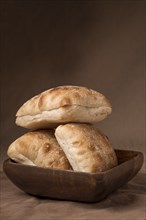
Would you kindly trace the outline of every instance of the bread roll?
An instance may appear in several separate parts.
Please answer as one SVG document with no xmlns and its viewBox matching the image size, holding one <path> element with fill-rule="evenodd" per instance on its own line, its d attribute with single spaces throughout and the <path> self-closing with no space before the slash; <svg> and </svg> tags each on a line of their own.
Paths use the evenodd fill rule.
<svg viewBox="0 0 146 220">
<path fill-rule="evenodd" d="M 90 172 L 94 173 L 95 172 L 100 172 L 108 170 L 112 168 L 117 165 L 117 158 L 113 148 L 110 143 L 106 136 L 102 134 L 99 130 L 91 125 L 87 124 L 80 124 L 70 123 L 65 125 L 61 125 L 56 128 L 55 135 L 59 144 L 62 148 L 66 155 L 74 171 Z"/>
<path fill-rule="evenodd" d="M 67 169 L 71 169 L 71 167 L 63 151 L 58 144 L 54 135 L 54 131 L 52 130 L 42 130 L 38 131 L 28 132 L 13 142 L 9 147 L 7 153 L 10 158 L 15 161 L 23 164 L 32 165 L 40 167 L 48 168 Z"/>
<path fill-rule="evenodd" d="M 105 96 L 100 93 L 88 88 L 76 86 L 60 86 L 43 92 L 36 96 L 32 98 L 22 105 L 18 111 L 16 115 L 16 124 L 23 127 L 33 129 L 47 128 L 54 127 L 60 124 L 71 122 L 79 122 L 88 123 L 100 121 L 107 117 L 111 113 L 112 109 L 110 103 Z"/>
</svg>

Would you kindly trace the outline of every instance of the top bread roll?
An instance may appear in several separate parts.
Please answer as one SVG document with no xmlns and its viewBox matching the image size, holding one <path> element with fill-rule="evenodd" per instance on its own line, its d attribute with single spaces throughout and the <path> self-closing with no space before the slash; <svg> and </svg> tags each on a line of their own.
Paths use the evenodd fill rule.
<svg viewBox="0 0 146 220">
<path fill-rule="evenodd" d="M 31 129 L 35 129 L 55 127 L 59 124 L 67 123 L 71 122 L 90 123 L 100 121 L 107 117 L 111 113 L 112 109 L 110 103 L 106 97 L 100 93 L 91 89 L 85 87 L 73 86 L 62 86 L 53 88 L 43 92 L 38 95 L 33 97 L 21 106 L 16 115 L 16 124 L 23 127 Z"/>
</svg>

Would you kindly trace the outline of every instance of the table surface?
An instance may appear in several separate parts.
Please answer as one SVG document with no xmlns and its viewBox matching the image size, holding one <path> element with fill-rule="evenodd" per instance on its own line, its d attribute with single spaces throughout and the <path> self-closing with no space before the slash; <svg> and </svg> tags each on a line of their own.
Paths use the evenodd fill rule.
<svg viewBox="0 0 146 220">
<path fill-rule="evenodd" d="M 98 220 L 146 220 L 146 175 L 142 173 L 138 173 L 137 176 L 124 186 L 113 193 L 106 198 L 102 201 L 97 203 L 84 203 L 68 201 L 63 201 L 48 199 L 44 199 L 31 196 L 25 193 L 19 189 L 12 183 L 10 181 L 2 171 L 1 174 L 1 220 L 55 220 L 59 219 L 68 220 Z"/>
</svg>

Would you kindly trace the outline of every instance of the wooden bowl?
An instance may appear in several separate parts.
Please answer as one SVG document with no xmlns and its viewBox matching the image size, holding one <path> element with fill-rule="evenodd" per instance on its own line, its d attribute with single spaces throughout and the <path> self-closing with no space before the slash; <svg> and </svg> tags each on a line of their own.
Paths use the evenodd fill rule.
<svg viewBox="0 0 146 220">
<path fill-rule="evenodd" d="M 134 177 L 140 169 L 143 163 L 143 155 L 141 152 L 133 151 L 119 150 L 115 150 L 117 155 L 119 164 L 115 167 L 105 172 L 97 173 L 91 173 L 79 172 L 64 170 L 51 169 L 45 168 L 41 168 L 29 165 L 24 165 L 13 161 L 9 159 L 5 160 L 3 166 L 4 171 L 10 180 L 18 187 L 25 192 L 32 195 L 57 199 L 77 201 L 88 202 L 96 202 L 101 200 L 114 191 L 126 183 Z"/>
</svg>

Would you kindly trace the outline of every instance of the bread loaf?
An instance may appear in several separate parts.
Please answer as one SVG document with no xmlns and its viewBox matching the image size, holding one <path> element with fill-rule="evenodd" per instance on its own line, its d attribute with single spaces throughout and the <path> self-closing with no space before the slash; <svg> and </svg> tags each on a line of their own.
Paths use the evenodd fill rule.
<svg viewBox="0 0 146 220">
<path fill-rule="evenodd" d="M 52 130 L 39 130 L 37 131 L 29 132 L 25 134 L 13 142 L 9 147 L 7 153 L 10 158 L 15 161 L 23 164 L 32 165 L 40 167 L 48 168 L 67 169 L 71 169 L 71 167 L 63 151 L 60 147 L 54 135 L 54 131 Z"/>
<path fill-rule="evenodd" d="M 85 87 L 73 86 L 60 86 L 43 92 L 29 100 L 21 106 L 16 115 L 16 124 L 23 127 L 27 128 L 34 129 L 48 128 L 55 127 L 60 124 L 72 122 L 89 123 L 100 121 L 107 117 L 111 113 L 112 109 L 110 103 L 106 97 L 100 93 L 93 90 Z"/>
<path fill-rule="evenodd" d="M 95 172 L 100 172 L 108 170 L 112 168 L 117 165 L 117 158 L 113 148 L 110 143 L 106 136 L 103 134 L 96 128 L 91 125 L 87 124 L 82 124 L 68 123 L 70 124 L 61 125 L 56 128 L 55 135 L 59 144 L 62 148 L 66 155 L 74 171 L 90 172 L 94 173 Z"/>
</svg>

